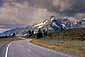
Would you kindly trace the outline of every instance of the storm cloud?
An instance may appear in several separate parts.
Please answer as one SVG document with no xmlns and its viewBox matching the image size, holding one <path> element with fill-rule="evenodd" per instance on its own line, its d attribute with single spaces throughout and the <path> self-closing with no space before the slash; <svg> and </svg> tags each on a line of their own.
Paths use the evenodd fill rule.
<svg viewBox="0 0 85 57">
<path fill-rule="evenodd" d="M 40 22 L 45 19 L 49 19 L 50 17 L 50 16 L 59 14 L 62 15 L 62 14 L 65 15 L 70 16 L 68 15 L 72 16 L 76 15 L 80 13 L 83 13 L 84 15 L 85 11 L 85 0 L 0 0 L 0 24 L 26 24 L 24 25 L 34 24 Z"/>
</svg>

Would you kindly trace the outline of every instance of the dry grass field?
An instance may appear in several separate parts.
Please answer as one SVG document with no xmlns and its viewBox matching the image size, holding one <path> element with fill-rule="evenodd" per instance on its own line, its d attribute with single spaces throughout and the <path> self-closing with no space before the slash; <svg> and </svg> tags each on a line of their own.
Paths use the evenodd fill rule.
<svg viewBox="0 0 85 57">
<path fill-rule="evenodd" d="M 35 39 L 33 39 L 32 43 L 42 46 L 48 48 L 58 51 L 60 51 L 71 54 L 78 55 L 81 57 L 85 57 L 85 41 L 64 41 L 50 40 L 37 39 L 39 40 Z"/>
<path fill-rule="evenodd" d="M 50 34 L 46 37 L 39 39 L 34 38 L 36 39 L 33 39 L 32 43 L 42 46 L 48 48 L 55 50 L 60 51 L 67 53 L 78 55 L 81 57 L 85 57 L 85 29 L 70 29 L 72 30 L 63 31 L 65 32 L 56 33 L 52 33 Z"/>
<path fill-rule="evenodd" d="M 16 37 L 12 37 L 14 38 L 0 38 L 0 46 L 7 44 L 13 41 L 20 40 L 22 40 Z"/>
</svg>

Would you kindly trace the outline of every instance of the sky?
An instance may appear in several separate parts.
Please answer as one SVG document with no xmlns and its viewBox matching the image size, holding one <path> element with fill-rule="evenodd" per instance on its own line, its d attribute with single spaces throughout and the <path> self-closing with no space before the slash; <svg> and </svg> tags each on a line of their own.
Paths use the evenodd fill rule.
<svg viewBox="0 0 85 57">
<path fill-rule="evenodd" d="M 42 20 L 49 19 L 51 15 L 52 16 L 55 15 L 59 14 L 58 15 L 73 16 L 78 16 L 76 15 L 81 16 L 83 14 L 85 17 L 85 0 L 0 0 L 0 28 L 2 29 L 6 29 L 7 27 L 7 29 L 11 27 L 16 27 L 24 25 L 30 25 L 41 22 Z"/>
</svg>

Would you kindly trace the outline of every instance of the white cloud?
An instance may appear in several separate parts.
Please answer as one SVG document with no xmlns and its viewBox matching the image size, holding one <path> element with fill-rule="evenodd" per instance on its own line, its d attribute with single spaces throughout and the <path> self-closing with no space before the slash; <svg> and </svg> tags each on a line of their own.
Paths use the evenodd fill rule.
<svg viewBox="0 0 85 57">
<path fill-rule="evenodd" d="M 13 24 L 11 23 L 24 24 L 28 24 L 26 25 L 31 24 L 38 22 L 39 22 L 44 19 L 47 19 L 52 15 L 54 14 L 50 12 L 46 9 L 42 8 L 38 8 L 29 6 L 30 5 L 26 2 L 25 2 L 22 4 L 14 2 L 10 3 L 12 4 L 8 3 L 5 3 L 3 7 L 1 8 L 0 9 L 1 9 L 0 12 L 0 19 L 2 22 L 0 23 Z"/>
<path fill-rule="evenodd" d="M 50 16 L 55 15 L 57 10 L 60 11 L 68 10 L 72 8 L 71 7 L 74 3 L 73 4 L 74 0 L 3 0 L 6 1 L 2 7 L 0 9 L 0 24 L 27 24 L 25 25 L 33 24 L 37 22 L 39 22 L 43 20 L 44 19 L 49 19 Z M 14 2 L 16 1 L 22 1 L 20 2 Z"/>
</svg>

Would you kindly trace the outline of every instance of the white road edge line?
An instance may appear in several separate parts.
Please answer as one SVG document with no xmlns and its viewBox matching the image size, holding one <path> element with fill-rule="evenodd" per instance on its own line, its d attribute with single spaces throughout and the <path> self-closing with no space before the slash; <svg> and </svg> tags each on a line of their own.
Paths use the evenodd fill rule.
<svg viewBox="0 0 85 57">
<path fill-rule="evenodd" d="M 62 52 L 57 52 L 54 50 L 43 47 L 42 47 L 38 45 L 32 44 L 34 43 L 29 42 L 29 44 L 42 49 L 47 50 L 56 54 L 56 53 L 62 56 L 69 57 L 75 57 L 71 55 L 70 54 L 66 54 Z M 32 41 L 32 39 L 29 40 L 30 41 Z M 26 39 L 27 41 L 28 41 L 28 39 Z"/>
<path fill-rule="evenodd" d="M 7 57 L 8 53 L 9 45 L 10 47 L 11 43 L 9 43 L 6 49 L 5 57 Z"/>
<path fill-rule="evenodd" d="M 66 54 L 62 52 L 57 52 L 54 50 L 46 48 L 36 45 L 32 44 L 34 43 L 28 43 L 35 46 L 36 47 L 49 51 L 62 56 L 69 57 L 75 57 L 71 55 L 70 54 Z"/>
<path fill-rule="evenodd" d="M 45 49 L 51 52 L 53 52 L 63 56 L 69 57 L 73 57 L 75 56 L 71 56 L 71 55 L 60 52 L 57 52 L 53 50 L 46 48 L 36 45 L 32 44 L 34 43 L 28 43 L 35 46 L 39 48 Z M 9 57 L 6 55 L 8 55 L 8 51 L 9 47 L 12 43 L 13 42 L 9 43 L 6 49 L 5 57 Z M 29 40 L 30 42 L 32 39 Z M 28 41 L 28 39 L 26 39 L 27 41 Z"/>
</svg>

